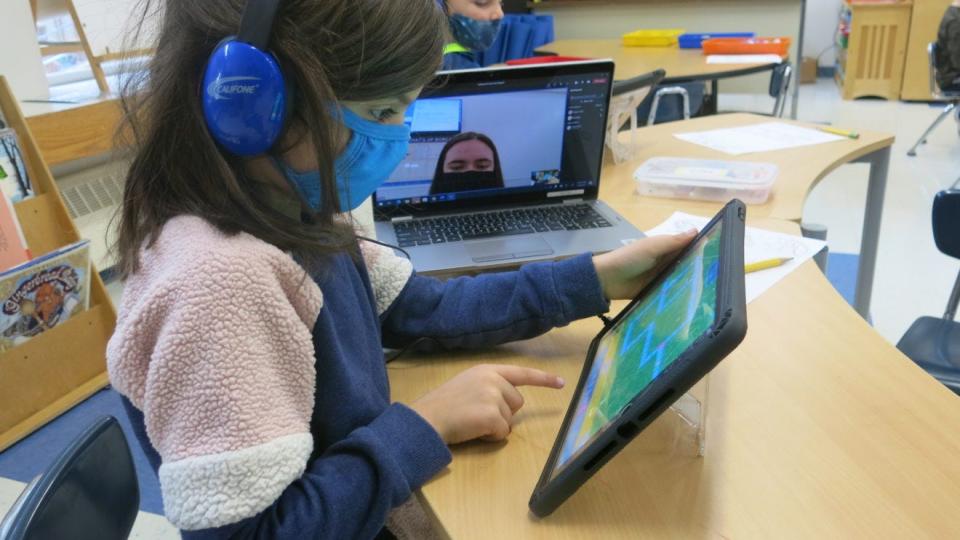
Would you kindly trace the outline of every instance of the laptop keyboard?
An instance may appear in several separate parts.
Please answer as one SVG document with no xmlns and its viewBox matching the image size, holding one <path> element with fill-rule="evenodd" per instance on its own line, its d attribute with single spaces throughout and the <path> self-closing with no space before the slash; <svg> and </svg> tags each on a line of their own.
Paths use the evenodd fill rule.
<svg viewBox="0 0 960 540">
<path fill-rule="evenodd" d="M 525 209 L 521 208 L 494 212 L 420 219 L 393 223 L 399 247 L 409 247 L 541 232 L 589 229 L 613 226 L 589 204 L 576 204 L 574 205 L 562 205 Z"/>
</svg>

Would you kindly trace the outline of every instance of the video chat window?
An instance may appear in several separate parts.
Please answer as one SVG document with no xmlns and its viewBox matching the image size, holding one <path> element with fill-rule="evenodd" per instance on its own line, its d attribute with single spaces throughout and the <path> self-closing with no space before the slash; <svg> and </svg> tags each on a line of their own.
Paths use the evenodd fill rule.
<svg viewBox="0 0 960 540">
<path fill-rule="evenodd" d="M 411 126 L 412 136 L 409 152 L 406 158 L 377 193 L 378 200 L 452 200 L 456 194 L 477 193 L 486 190 L 547 186 L 559 183 L 567 112 L 568 88 L 548 88 L 534 90 L 424 99 L 418 100 L 408 111 L 405 121 Z"/>
</svg>

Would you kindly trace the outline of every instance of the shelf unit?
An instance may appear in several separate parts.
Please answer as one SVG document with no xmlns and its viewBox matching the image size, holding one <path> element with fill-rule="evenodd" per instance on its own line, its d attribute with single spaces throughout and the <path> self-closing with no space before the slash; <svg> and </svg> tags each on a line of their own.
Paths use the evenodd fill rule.
<svg viewBox="0 0 960 540">
<path fill-rule="evenodd" d="M 23 344 L 0 354 L 0 452 L 107 385 L 105 356 L 106 344 L 114 329 L 116 318 L 116 311 L 96 268 L 91 266 L 90 308 L 60 325 L 35 337 Z M 14 205 L 29 247 L 36 256 L 80 240 L 80 234 L 70 216 L 47 165 L 42 159 L 38 146 L 4 77 L 0 76 L 0 109 L 8 125 L 17 132 L 26 167 L 36 193 L 34 197 Z"/>
<path fill-rule="evenodd" d="M 845 22 L 849 29 L 849 37 L 845 41 L 839 30 L 837 38 L 838 52 L 835 78 L 842 91 L 843 99 L 853 99 L 861 97 L 879 97 L 887 99 L 899 99 L 904 73 L 904 67 L 913 5 L 912 1 L 861 1 L 844 3 L 840 21 L 842 27 Z"/>
</svg>

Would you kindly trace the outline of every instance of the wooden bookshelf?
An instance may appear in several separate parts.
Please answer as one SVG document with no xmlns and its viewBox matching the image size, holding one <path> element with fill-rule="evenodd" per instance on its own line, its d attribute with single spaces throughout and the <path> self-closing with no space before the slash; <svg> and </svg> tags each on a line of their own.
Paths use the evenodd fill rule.
<svg viewBox="0 0 960 540">
<path fill-rule="evenodd" d="M 91 266 L 89 309 L 58 326 L 33 338 L 28 342 L 0 354 L 0 452 L 107 385 L 105 356 L 106 346 L 115 326 L 116 311 L 96 268 Z M 80 239 L 79 231 L 71 219 L 47 165 L 43 160 L 36 142 L 4 77 L 0 76 L 0 109 L 8 124 L 18 134 L 24 159 L 36 196 L 16 204 L 15 209 L 31 251 L 36 256 L 70 244 Z"/>
</svg>

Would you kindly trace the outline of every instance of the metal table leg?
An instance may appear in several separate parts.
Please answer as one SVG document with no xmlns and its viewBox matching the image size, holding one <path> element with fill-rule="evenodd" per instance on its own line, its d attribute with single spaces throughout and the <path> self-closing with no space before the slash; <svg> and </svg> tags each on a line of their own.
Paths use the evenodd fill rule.
<svg viewBox="0 0 960 540">
<path fill-rule="evenodd" d="M 803 53 L 805 26 L 805 21 L 807 0 L 801 0 L 800 5 L 800 23 L 797 47 L 797 56 L 795 62 L 795 74 L 794 78 L 792 102 L 790 118 L 796 120 L 798 116 L 799 98 L 801 85 L 799 79 L 799 75 L 801 71 L 803 59 Z"/>
<path fill-rule="evenodd" d="M 826 226 L 819 224 L 802 222 L 800 225 L 802 237 L 825 241 L 827 240 L 828 230 Z M 813 256 L 814 260 L 822 272 L 826 275 L 829 255 L 829 245 Z"/>
<path fill-rule="evenodd" d="M 891 148 L 886 147 L 862 158 L 857 162 L 865 162 L 870 164 L 870 169 L 860 253 L 854 307 L 861 316 L 867 319 L 869 314 L 878 249 L 879 238 L 885 191 L 889 168 Z"/>
</svg>

